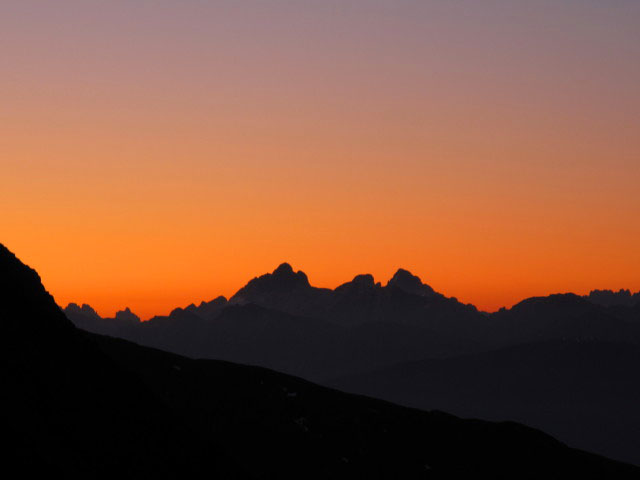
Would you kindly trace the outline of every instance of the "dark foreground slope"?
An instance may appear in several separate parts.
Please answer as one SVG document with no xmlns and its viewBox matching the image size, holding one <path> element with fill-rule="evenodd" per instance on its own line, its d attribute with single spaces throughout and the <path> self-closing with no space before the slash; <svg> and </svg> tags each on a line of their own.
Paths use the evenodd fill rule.
<svg viewBox="0 0 640 480">
<path fill-rule="evenodd" d="M 540 432 L 517 424 L 462 420 L 443 413 L 418 411 L 367 398 L 345 394 L 267 370 L 213 361 L 198 361 L 77 330 L 65 319 L 34 273 L 0 245 L 0 308 L 3 393 L 0 421 L 4 443 L 3 466 L 62 473 L 67 477 L 80 473 L 85 478 L 108 476 L 148 478 L 152 476 L 232 478 L 452 478 L 481 475 L 496 478 L 638 478 L 639 469 L 569 448 Z"/>
<path fill-rule="evenodd" d="M 0 451 L 4 468 L 18 467 L 18 471 L 57 471 L 65 476 L 116 476 L 129 478 L 163 474 L 175 476 L 196 474 L 205 464 L 208 472 L 228 476 L 241 470 L 214 444 L 205 445 L 203 437 L 186 427 L 182 419 L 134 374 L 119 366 L 97 348 L 94 342 L 69 322 L 42 285 L 36 272 L 25 266 L 0 244 L 0 347 L 2 390 L 0 401 L 0 422 L 4 445 Z"/>
<path fill-rule="evenodd" d="M 447 359 L 432 359 L 400 364 L 362 374 L 346 376 L 328 383 L 333 386 L 351 392 L 372 396 L 415 408 L 430 409 L 444 409 L 457 415 L 492 420 L 513 420 L 544 430 L 572 446 L 640 465 L 640 383 L 636 374 L 640 369 L 640 347 L 631 344 L 590 341 L 554 341 L 521 345 L 490 352 Z"/>
</svg>

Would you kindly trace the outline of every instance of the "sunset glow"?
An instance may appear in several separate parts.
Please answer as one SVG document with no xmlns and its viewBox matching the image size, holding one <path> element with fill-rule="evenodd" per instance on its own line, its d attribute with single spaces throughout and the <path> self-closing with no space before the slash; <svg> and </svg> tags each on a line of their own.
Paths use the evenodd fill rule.
<svg viewBox="0 0 640 480">
<path fill-rule="evenodd" d="M 122 1 L 8 2 L 0 7 L 0 241 L 38 271 L 58 303 L 88 303 L 105 316 L 127 306 L 144 318 L 222 295 L 229 296 L 255 276 L 271 271 L 284 260 L 307 273 L 313 286 L 334 287 L 366 272 L 385 284 L 399 266 L 408 269 L 438 291 L 491 311 L 530 296 L 602 288 L 640 290 L 640 2 L 626 1 L 343 1 L 194 1 Z"/>
</svg>

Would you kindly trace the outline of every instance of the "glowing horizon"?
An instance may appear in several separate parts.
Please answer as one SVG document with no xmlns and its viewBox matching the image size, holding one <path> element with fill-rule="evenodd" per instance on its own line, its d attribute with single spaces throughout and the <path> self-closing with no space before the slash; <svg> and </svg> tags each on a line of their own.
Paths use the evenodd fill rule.
<svg viewBox="0 0 640 480">
<path fill-rule="evenodd" d="M 524 4 L 502 0 L 448 2 L 396 0 L 198 2 L 146 1 L 9 1 L 0 5 L 0 54 L 5 62 L 0 84 L 0 241 L 41 274 L 45 285 L 59 303 L 88 303 L 106 317 L 127 306 L 144 318 L 222 294 L 228 297 L 248 281 L 285 261 L 307 273 L 313 285 L 331 288 L 367 272 L 383 283 L 401 266 L 440 292 L 489 312 L 532 296 L 561 292 L 588 293 L 591 289 L 640 290 L 640 65 L 640 3 L 620 0 L 610 2 L 533 0 Z"/>
<path fill-rule="evenodd" d="M 170 311 L 176 308 L 184 308 L 192 304 L 198 305 L 202 302 L 208 302 L 216 299 L 222 296 L 228 300 L 239 290 L 254 278 L 258 277 L 267 273 L 273 273 L 270 271 L 259 274 L 247 279 L 245 283 L 236 288 L 227 294 L 218 294 L 170 307 L 170 310 L 159 312 L 152 314 L 148 312 L 140 318 L 145 321 L 155 316 L 161 316 L 168 315 Z M 592 288 L 587 291 L 581 292 L 559 291 L 549 292 L 538 295 L 533 295 L 519 299 L 508 305 L 503 305 L 490 309 L 483 309 L 474 304 L 479 310 L 491 313 L 496 311 L 500 308 L 505 307 L 510 308 L 514 304 L 531 297 L 540 297 L 555 294 L 573 293 L 579 295 L 586 295 L 598 288 Z M 66 307 L 69 303 L 74 303 L 80 306 L 87 304 L 96 310 L 96 312 L 105 318 L 113 317 L 118 311 L 123 311 L 130 306 L 125 305 L 115 310 L 107 310 L 106 314 L 92 304 L 82 301 L 72 301 L 68 302 L 58 302 L 62 308 Z M 312 279 L 304 269 L 299 269 L 292 265 L 294 271 L 301 271 L 308 275 L 310 286 L 318 288 L 325 288 L 334 289 L 339 286 L 352 280 L 352 278 L 331 286 L 315 284 Z M 421 278 L 422 282 L 432 287 L 437 293 L 441 293 L 448 297 L 455 297 L 460 301 L 468 304 L 473 302 L 467 302 L 459 298 L 454 294 L 447 294 L 439 290 Z M 375 282 L 385 286 L 393 275 L 385 279 L 381 279 L 374 277 Z M 136 314 L 140 313 L 131 308 L 132 313 Z M 621 288 L 613 291 L 626 290 L 630 289 Z M 409 269 L 403 268 L 410 272 L 415 275 L 415 273 Z M 353 276 L 364 274 L 369 272 L 362 272 Z M 113 300 L 109 300 L 109 305 L 113 305 Z M 598 290 L 613 290 L 602 288 Z M 637 292 L 631 290 L 632 295 Z"/>
</svg>

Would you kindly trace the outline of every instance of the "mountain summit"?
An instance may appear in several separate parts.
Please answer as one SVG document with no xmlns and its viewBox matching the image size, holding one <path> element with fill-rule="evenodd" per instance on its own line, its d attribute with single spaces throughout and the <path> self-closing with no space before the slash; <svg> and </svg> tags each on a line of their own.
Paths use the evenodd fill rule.
<svg viewBox="0 0 640 480">
<path fill-rule="evenodd" d="M 244 287 L 237 292 L 229 301 L 233 304 L 257 303 L 266 296 L 275 295 L 285 295 L 297 293 L 310 287 L 307 275 L 301 271 L 295 272 L 289 263 L 281 263 L 272 273 L 268 273 L 253 279 Z"/>
<path fill-rule="evenodd" d="M 325 297 L 328 290 L 315 288 L 310 285 L 307 275 L 302 271 L 295 272 L 290 263 L 282 263 L 273 272 L 254 278 L 229 299 L 229 305 L 241 305 L 254 304 L 265 308 L 274 309 L 297 315 L 312 315 L 316 312 L 324 310 Z"/>
<path fill-rule="evenodd" d="M 396 287 L 408 293 L 416 295 L 425 296 L 431 295 L 435 293 L 433 289 L 429 285 L 423 284 L 420 278 L 407 270 L 400 268 L 388 282 L 386 287 Z"/>
</svg>

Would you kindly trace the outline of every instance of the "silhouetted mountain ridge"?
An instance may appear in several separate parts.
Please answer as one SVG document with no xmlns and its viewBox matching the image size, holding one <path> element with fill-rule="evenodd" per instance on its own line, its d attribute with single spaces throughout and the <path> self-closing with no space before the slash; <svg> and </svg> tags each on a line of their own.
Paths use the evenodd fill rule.
<svg viewBox="0 0 640 480">
<path fill-rule="evenodd" d="M 360 275 L 332 290 L 313 287 L 303 272 L 297 272 L 288 264 L 282 264 L 274 271 L 252 280 L 228 301 L 222 297 L 205 304 L 176 309 L 167 317 L 155 317 L 146 323 L 125 322 L 120 319 L 95 320 L 90 308 L 86 319 L 77 308 L 67 309 L 67 313 L 77 326 L 98 333 L 120 337 L 145 345 L 197 358 L 219 359 L 265 367 L 319 382 L 328 382 L 337 377 L 353 378 L 386 368 L 434 359 L 443 359 L 488 352 L 530 344 L 557 342 L 587 342 L 597 345 L 622 343 L 640 346 L 640 305 L 604 305 L 574 294 L 557 294 L 526 299 L 510 308 L 489 314 L 438 293 L 407 270 L 399 269 L 384 287 L 369 274 Z M 619 441 L 601 436 L 603 431 L 615 435 L 595 420 L 601 416 L 613 424 L 623 423 L 630 415 L 614 408 L 601 412 L 593 410 L 579 430 L 581 435 L 572 435 L 570 431 L 558 430 L 561 439 L 589 448 Z M 640 429 L 621 427 L 618 437 L 630 444 L 640 443 Z M 565 389 L 561 403 L 578 406 L 581 401 Z M 554 411 L 546 425 L 563 424 L 562 412 Z M 619 458 L 640 463 L 640 458 L 626 449 Z M 621 395 L 631 387 L 622 381 L 613 387 Z M 553 395 L 540 376 L 539 390 Z M 538 425 L 534 410 L 523 410 L 529 412 L 532 425 Z M 603 349 L 601 361 L 605 363 L 612 360 Z M 493 411 L 487 402 L 485 414 L 490 415 Z M 567 368 L 580 368 L 567 360 Z M 500 381 L 497 369 L 493 382 Z M 598 359 L 598 348 L 591 351 Z M 527 423 L 526 415 L 517 419 Z M 512 385 L 504 384 L 502 388 L 511 389 Z M 598 450 L 611 455 L 612 450 Z"/>
<path fill-rule="evenodd" d="M 404 269 L 399 268 L 387 284 L 387 287 L 393 287 L 398 288 L 408 293 L 417 295 L 426 296 L 435 294 L 435 291 L 430 286 L 423 283 L 419 277 Z"/>
<path fill-rule="evenodd" d="M 590 301 L 606 307 L 613 306 L 634 306 L 640 304 L 640 291 L 633 294 L 627 289 L 620 289 L 619 291 L 615 292 L 611 290 L 592 290 L 589 295 L 584 297 Z"/>
<path fill-rule="evenodd" d="M 63 474 L 67 478 L 121 477 L 126 478 L 174 477 L 179 478 L 381 478 L 455 478 L 472 475 L 490 475 L 494 478 L 562 478 L 571 474 L 586 478 L 635 478 L 639 469 L 569 448 L 542 433 L 517 424 L 462 420 L 440 412 L 421 412 L 362 397 L 348 395 L 267 370 L 213 361 L 197 361 L 112 338 L 86 333 L 73 327 L 41 285 L 37 275 L 0 247 L 0 319 L 10 332 L 1 339 L 3 391 L 0 423 L 6 447 L 2 452 L 4 468 L 22 468 L 27 474 Z M 225 315 L 247 307 L 232 306 Z"/>
<path fill-rule="evenodd" d="M 243 304 L 252 303 L 268 308 L 299 316 L 320 318 L 335 323 L 353 325 L 368 321 L 395 321 L 398 316 L 394 313 L 390 315 L 383 312 L 394 290 L 422 297 L 421 306 L 416 306 L 413 316 L 404 316 L 405 320 L 415 322 L 420 327 L 420 308 L 428 308 L 437 309 L 439 316 L 458 315 L 460 310 L 477 313 L 474 306 L 460 304 L 456 299 L 447 299 L 444 295 L 438 294 L 430 287 L 422 283 L 418 277 L 403 269 L 399 269 L 385 287 L 375 281 L 371 274 L 356 275 L 352 281 L 344 283 L 333 290 L 311 286 L 306 274 L 301 271 L 295 272 L 288 263 L 283 263 L 274 272 L 255 278 L 228 300 L 230 304 Z"/>
</svg>

